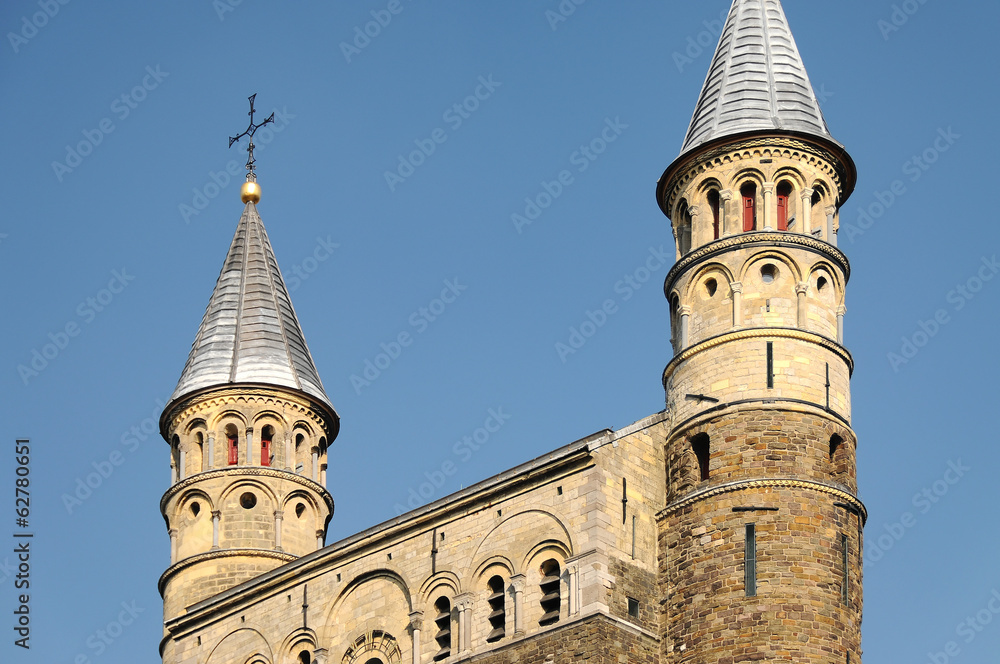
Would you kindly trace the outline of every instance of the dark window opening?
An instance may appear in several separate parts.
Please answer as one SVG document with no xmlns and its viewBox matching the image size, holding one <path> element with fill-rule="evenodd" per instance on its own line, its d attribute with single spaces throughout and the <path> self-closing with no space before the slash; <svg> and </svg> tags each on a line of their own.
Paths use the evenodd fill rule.
<svg viewBox="0 0 1000 664">
<path fill-rule="evenodd" d="M 506 616 L 505 603 L 506 597 L 504 580 L 499 576 L 494 576 L 489 580 L 488 585 L 490 592 L 488 599 L 488 604 L 490 611 L 488 618 L 491 630 L 486 638 L 487 642 L 493 643 L 502 639 L 505 635 Z"/>
<path fill-rule="evenodd" d="M 559 621 L 561 602 L 560 588 L 561 580 L 561 573 L 559 564 L 554 560 L 549 560 L 542 564 L 541 571 L 542 576 L 540 587 L 542 595 L 541 604 L 543 615 L 538 623 L 543 626 L 553 624 Z"/>
<path fill-rule="evenodd" d="M 773 342 L 767 342 L 766 347 L 766 355 L 767 387 L 769 389 L 774 389 L 774 359 Z"/>
<path fill-rule="evenodd" d="M 849 540 L 847 535 L 842 533 L 841 536 L 842 570 L 842 589 L 841 598 L 844 605 L 849 604 Z"/>
<path fill-rule="evenodd" d="M 789 204 L 792 188 L 788 182 L 780 182 L 776 189 L 777 199 L 777 229 L 780 231 L 787 231 L 788 227 L 789 208 Z"/>
<path fill-rule="evenodd" d="M 273 457 L 271 449 L 273 436 L 274 432 L 273 428 L 269 426 L 265 426 L 262 431 L 261 444 L 261 466 L 271 466 Z"/>
<path fill-rule="evenodd" d="M 627 598 L 628 612 L 628 617 L 639 619 L 639 604 L 638 600 L 631 598 Z"/>
<path fill-rule="evenodd" d="M 746 524 L 745 531 L 745 593 L 747 597 L 757 596 L 757 558 L 756 547 L 755 524 Z"/>
<path fill-rule="evenodd" d="M 709 479 L 710 467 L 710 440 L 708 434 L 704 433 L 700 433 L 691 438 L 691 445 L 697 460 L 699 472 L 699 479 L 703 481 Z"/>
<path fill-rule="evenodd" d="M 435 608 L 437 612 L 434 622 L 437 630 L 435 637 L 439 650 L 433 657 L 434 661 L 439 661 L 450 656 L 452 643 L 451 634 L 451 607 L 450 602 L 446 597 L 441 597 L 435 603 Z"/>
<path fill-rule="evenodd" d="M 230 425 L 226 431 L 228 450 L 228 465 L 237 465 L 239 461 L 239 451 L 238 434 L 235 428 Z"/>
<path fill-rule="evenodd" d="M 242 494 L 240 498 L 240 502 L 241 506 L 245 509 L 251 509 L 256 506 L 257 502 L 256 496 L 251 492 L 247 492 Z"/>
<path fill-rule="evenodd" d="M 840 446 L 843 442 L 843 438 L 837 434 L 835 434 L 830 438 L 829 445 L 829 459 L 832 464 L 835 460 L 835 456 Z"/>
<path fill-rule="evenodd" d="M 200 512 L 200 504 L 197 502 L 193 502 L 191 505 L 191 511 L 194 517 L 197 517 Z"/>
<path fill-rule="evenodd" d="M 718 191 L 713 190 L 708 193 L 708 202 L 712 212 L 713 234 L 713 239 L 717 241 L 720 237 L 720 196 Z"/>
<path fill-rule="evenodd" d="M 296 505 L 295 510 L 295 514 L 297 518 L 301 518 L 306 508 L 304 504 L 300 502 Z"/>
<path fill-rule="evenodd" d="M 748 183 L 741 188 L 741 192 L 743 215 L 743 228 L 744 232 L 749 232 L 756 229 L 756 184 Z"/>
<path fill-rule="evenodd" d="M 309 651 L 302 651 L 299 653 L 298 660 L 299 664 L 311 664 L 311 657 Z"/>
</svg>

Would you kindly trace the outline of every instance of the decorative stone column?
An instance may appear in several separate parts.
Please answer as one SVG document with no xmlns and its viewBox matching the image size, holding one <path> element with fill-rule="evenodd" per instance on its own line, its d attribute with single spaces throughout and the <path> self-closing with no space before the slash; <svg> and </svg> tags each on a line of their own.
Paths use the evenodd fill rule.
<svg viewBox="0 0 1000 664">
<path fill-rule="evenodd" d="M 328 650 L 323 648 L 318 648 L 313 651 L 313 660 L 314 664 L 327 664 L 329 660 L 328 659 Z"/>
<path fill-rule="evenodd" d="M 221 515 L 221 511 L 216 510 L 212 512 L 213 528 L 213 540 L 212 549 L 215 550 L 219 549 L 219 529 Z"/>
<path fill-rule="evenodd" d="M 837 321 L 837 341 L 840 345 L 844 345 L 845 332 L 844 327 L 844 322 L 847 309 L 845 305 L 841 305 L 836 309 Z"/>
<path fill-rule="evenodd" d="M 690 316 L 692 312 L 692 307 L 688 305 L 679 307 L 680 321 L 680 350 L 687 348 L 689 344 L 689 330 Z"/>
<path fill-rule="evenodd" d="M 325 534 L 323 530 L 316 530 L 317 545 L 317 549 L 323 548 L 324 544 L 324 538 Z"/>
<path fill-rule="evenodd" d="M 465 653 L 471 650 L 471 611 L 474 601 L 474 596 L 468 593 L 455 597 L 455 606 L 458 612 L 458 653 Z"/>
<path fill-rule="evenodd" d="M 209 433 L 207 437 L 207 464 L 204 470 L 210 470 L 214 468 L 215 433 Z"/>
<path fill-rule="evenodd" d="M 511 577 L 510 581 L 514 592 L 514 636 L 516 637 L 524 635 L 524 611 L 523 598 L 526 585 L 526 577 L 522 573 Z"/>
<path fill-rule="evenodd" d="M 414 611 L 409 614 L 409 627 L 411 631 L 412 650 L 411 651 L 411 660 L 412 664 L 420 664 L 421 658 L 421 643 L 420 639 L 423 620 L 423 612 L 419 611 Z"/>
<path fill-rule="evenodd" d="M 812 188 L 804 188 L 801 193 L 801 210 L 802 228 L 801 232 L 806 235 L 810 235 L 812 231 L 812 222 L 811 218 L 812 198 L 814 191 Z"/>
<path fill-rule="evenodd" d="M 186 464 L 186 453 L 183 449 L 179 449 L 178 477 L 178 481 L 184 480 L 187 475 L 185 466 Z"/>
<path fill-rule="evenodd" d="M 322 463 L 320 465 L 320 469 L 319 482 L 322 486 L 326 487 L 326 478 L 327 474 L 328 464 Z"/>
<path fill-rule="evenodd" d="M 284 447 L 285 461 L 284 468 L 289 471 L 294 471 L 294 460 L 292 456 L 292 440 L 291 433 L 286 433 Z"/>
<path fill-rule="evenodd" d="M 247 465 L 254 465 L 253 440 L 253 428 L 249 426 L 246 430 L 246 440 L 244 458 L 243 464 Z"/>
<path fill-rule="evenodd" d="M 733 229 L 730 228 L 730 216 L 728 212 L 733 195 L 732 190 L 724 190 L 719 193 L 720 199 L 720 235 L 723 237 L 734 234 Z"/>
<path fill-rule="evenodd" d="M 568 615 L 571 617 L 578 615 L 580 611 L 579 565 L 575 563 L 565 565 L 566 569 L 568 585 Z"/>
<path fill-rule="evenodd" d="M 168 532 L 170 540 L 170 565 L 174 564 L 177 560 L 177 536 L 178 532 L 177 529 L 171 528 Z"/>
<path fill-rule="evenodd" d="M 282 550 L 281 540 L 283 517 L 283 511 L 279 509 L 274 511 L 273 515 L 274 517 L 275 543 L 275 549 L 279 551 Z"/>
<path fill-rule="evenodd" d="M 732 291 L 733 311 L 733 329 L 742 327 L 743 322 L 742 305 L 742 282 L 732 282 L 730 285 Z"/>
<path fill-rule="evenodd" d="M 318 482 L 318 470 L 319 472 L 318 463 L 318 451 L 315 449 L 313 449 L 312 454 L 312 467 L 311 480 Z"/>
<path fill-rule="evenodd" d="M 693 250 L 695 246 L 701 246 L 706 243 L 705 238 L 706 233 L 701 221 L 701 206 L 693 205 L 688 207 L 688 213 L 691 219 L 691 241 L 688 246 L 689 251 Z"/>
<path fill-rule="evenodd" d="M 837 239 L 834 230 L 834 216 L 836 212 L 836 206 L 828 206 L 825 211 L 827 216 L 826 223 L 826 236 L 824 239 L 835 246 L 837 245 Z"/>
<path fill-rule="evenodd" d="M 810 285 L 806 282 L 800 282 L 796 284 L 795 290 L 797 297 L 797 327 L 801 329 L 806 329 L 807 325 L 807 303 L 806 296 Z"/>
<path fill-rule="evenodd" d="M 776 210 L 772 211 L 772 206 L 775 188 L 775 184 L 772 182 L 763 184 L 763 192 L 764 196 L 763 203 L 763 215 L 764 231 L 770 231 L 774 230 L 774 218 Z"/>
</svg>

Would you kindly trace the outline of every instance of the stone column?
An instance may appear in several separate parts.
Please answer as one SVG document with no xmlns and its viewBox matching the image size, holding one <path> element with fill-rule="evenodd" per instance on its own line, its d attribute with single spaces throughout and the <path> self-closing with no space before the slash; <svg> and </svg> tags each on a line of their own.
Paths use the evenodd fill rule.
<svg viewBox="0 0 1000 664">
<path fill-rule="evenodd" d="M 680 350 L 685 349 L 689 343 L 689 328 L 690 316 L 692 312 L 692 307 L 688 305 L 679 307 L 680 321 Z"/>
<path fill-rule="evenodd" d="M 809 284 L 805 282 L 800 282 L 796 284 L 795 290 L 797 297 L 797 327 L 801 329 L 806 329 L 807 325 L 807 303 L 806 296 L 809 288 Z"/>
<path fill-rule="evenodd" d="M 724 237 L 733 234 L 730 224 L 730 216 L 728 212 L 733 195 L 731 190 L 722 190 L 720 194 L 720 237 Z"/>
<path fill-rule="evenodd" d="M 522 573 L 511 577 L 510 581 L 514 592 L 514 637 L 521 636 L 524 634 L 524 614 L 523 597 L 526 584 L 526 577 Z"/>
<path fill-rule="evenodd" d="M 168 532 L 170 540 L 170 565 L 174 564 L 177 560 L 177 534 L 178 534 L 176 529 L 170 529 Z"/>
<path fill-rule="evenodd" d="M 186 475 L 186 470 L 185 466 L 186 462 L 186 452 L 182 449 L 179 450 L 178 477 L 178 481 L 185 479 Z"/>
<path fill-rule="evenodd" d="M 465 653 L 471 650 L 471 610 L 473 602 L 473 597 L 467 593 L 459 596 L 455 597 L 455 606 L 458 612 L 458 653 Z"/>
<path fill-rule="evenodd" d="M 837 321 L 837 342 L 842 345 L 844 345 L 844 321 L 847 310 L 846 305 L 841 305 L 836 309 Z"/>
<path fill-rule="evenodd" d="M 811 218 L 812 198 L 814 191 L 811 187 L 802 190 L 801 201 L 801 219 L 802 227 L 801 234 L 810 235 L 812 231 L 811 225 L 812 223 Z"/>
<path fill-rule="evenodd" d="M 707 243 L 705 230 L 701 220 L 701 207 L 696 205 L 688 207 L 688 213 L 691 219 L 691 241 L 688 246 L 689 251 L 701 246 Z"/>
<path fill-rule="evenodd" d="M 209 433 L 207 437 L 208 445 L 207 461 L 207 465 L 206 470 L 214 469 L 214 460 L 215 438 L 215 433 Z"/>
<path fill-rule="evenodd" d="M 281 536 L 282 532 L 283 511 L 279 509 L 274 511 L 273 515 L 274 517 L 275 541 L 275 549 L 280 551 L 282 548 Z"/>
<path fill-rule="evenodd" d="M 836 212 L 836 206 L 828 206 L 825 211 L 827 216 L 826 225 L 825 240 L 836 247 L 837 241 L 834 231 L 834 216 Z"/>
<path fill-rule="evenodd" d="M 324 544 L 324 536 L 325 534 L 323 530 L 316 530 L 317 545 L 317 549 L 323 548 Z"/>
<path fill-rule="evenodd" d="M 213 528 L 213 540 L 212 549 L 215 550 L 219 549 L 219 529 L 221 515 L 221 511 L 217 510 L 212 512 Z"/>
<path fill-rule="evenodd" d="M 246 430 L 246 440 L 244 458 L 244 465 L 254 465 L 253 440 L 253 428 L 249 426 Z"/>
<path fill-rule="evenodd" d="M 420 640 L 423 615 L 422 611 L 415 611 L 409 614 L 409 627 L 411 631 L 412 648 L 411 653 L 411 660 L 412 664 L 420 664 L 421 658 L 421 644 Z"/>
<path fill-rule="evenodd" d="M 320 477 L 319 482 L 322 486 L 326 487 L 326 480 L 328 464 L 322 463 L 320 466 Z"/>
<path fill-rule="evenodd" d="M 733 307 L 733 328 L 741 328 L 743 323 L 742 304 L 742 282 L 732 282 L 731 284 Z"/>
<path fill-rule="evenodd" d="M 763 227 L 765 231 L 770 231 L 774 230 L 774 218 L 776 215 L 776 208 L 772 211 L 772 206 L 774 198 L 774 194 L 775 184 L 773 182 L 763 184 L 763 192 L 764 196 L 763 201 Z"/>
<path fill-rule="evenodd" d="M 171 477 L 171 485 L 178 483 L 178 470 L 177 466 L 175 462 L 175 456 L 171 450 L 171 461 L 170 465 Z"/>
<path fill-rule="evenodd" d="M 290 471 L 294 471 L 294 460 L 292 454 L 292 442 L 291 433 L 287 433 L 285 439 L 284 447 L 285 459 L 284 468 Z"/>
<path fill-rule="evenodd" d="M 323 648 L 318 648 L 313 651 L 313 660 L 314 664 L 328 664 L 328 650 Z"/>
<path fill-rule="evenodd" d="M 312 452 L 312 468 L 311 479 L 316 482 L 318 482 L 318 451 L 314 449 Z"/>
<path fill-rule="evenodd" d="M 576 615 L 580 612 L 579 591 L 579 566 L 575 563 L 566 565 L 567 578 L 568 582 L 568 615 L 571 617 Z"/>
</svg>

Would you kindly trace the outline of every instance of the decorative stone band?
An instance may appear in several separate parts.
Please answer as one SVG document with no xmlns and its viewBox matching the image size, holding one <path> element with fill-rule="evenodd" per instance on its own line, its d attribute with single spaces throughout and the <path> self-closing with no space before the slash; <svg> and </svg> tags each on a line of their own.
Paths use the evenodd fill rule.
<svg viewBox="0 0 1000 664">
<path fill-rule="evenodd" d="M 791 246 L 807 248 L 821 253 L 833 261 L 842 269 L 846 283 L 850 279 L 851 268 L 846 255 L 833 245 L 806 235 L 779 231 L 762 231 L 738 234 L 726 237 L 703 246 L 682 257 L 669 271 L 664 282 L 664 293 L 668 297 L 675 280 L 685 271 L 718 254 L 746 246 L 761 244 L 771 247 Z"/>
<path fill-rule="evenodd" d="M 171 576 L 184 569 L 199 563 L 220 558 L 237 557 L 270 558 L 285 563 L 295 561 L 298 557 L 287 553 L 264 549 L 246 548 L 228 549 L 207 552 L 191 556 L 180 561 L 169 567 L 161 576 L 158 582 L 158 590 L 162 597 L 165 589 L 165 585 Z"/>
<path fill-rule="evenodd" d="M 719 485 L 707 487 L 685 497 L 668 505 L 656 515 L 657 520 L 661 520 L 676 511 L 700 501 L 715 497 L 725 493 L 750 489 L 767 488 L 789 488 L 813 490 L 841 500 L 858 510 L 863 524 L 867 521 L 867 510 L 863 503 L 854 495 L 839 487 L 815 481 L 789 478 L 769 478 L 765 479 L 755 479 L 739 480 Z"/>
<path fill-rule="evenodd" d="M 678 192 L 689 182 L 708 169 L 744 159 L 755 160 L 780 155 L 812 163 L 819 167 L 833 179 L 840 191 L 839 200 L 845 201 L 851 194 L 855 185 L 856 175 L 854 164 L 843 149 L 838 155 L 824 146 L 827 142 L 809 141 L 787 136 L 758 136 L 741 140 L 723 139 L 713 146 L 693 150 L 670 165 L 658 185 L 657 192 L 658 202 L 663 210 L 672 209 Z"/>
<path fill-rule="evenodd" d="M 321 485 L 296 473 L 269 467 L 251 466 L 232 466 L 230 467 L 210 470 L 192 475 L 173 485 L 165 492 L 160 502 L 161 513 L 165 513 L 166 505 L 173 496 L 191 486 L 202 481 L 223 477 L 232 476 L 269 477 L 292 481 L 302 485 L 319 494 L 324 499 L 332 515 L 334 508 L 334 501 L 329 492 Z"/>
<path fill-rule="evenodd" d="M 673 358 L 664 369 L 662 382 L 665 389 L 668 380 L 683 362 L 700 353 L 720 345 L 746 339 L 763 338 L 782 338 L 798 340 L 819 345 L 841 357 L 847 365 L 852 376 L 854 366 L 853 357 L 847 349 L 826 337 L 818 334 L 794 328 L 765 327 L 738 330 L 713 337 L 700 342 L 684 350 Z"/>
<path fill-rule="evenodd" d="M 187 395 L 168 405 L 161 416 L 160 421 L 161 434 L 166 439 L 169 430 L 178 426 L 193 414 L 207 410 L 219 409 L 241 403 L 266 405 L 270 408 L 280 406 L 304 419 L 308 420 L 325 434 L 331 444 L 338 433 L 339 421 L 328 407 L 302 393 L 295 393 L 286 388 L 268 386 L 235 385 L 222 388 L 213 388 Z"/>
</svg>

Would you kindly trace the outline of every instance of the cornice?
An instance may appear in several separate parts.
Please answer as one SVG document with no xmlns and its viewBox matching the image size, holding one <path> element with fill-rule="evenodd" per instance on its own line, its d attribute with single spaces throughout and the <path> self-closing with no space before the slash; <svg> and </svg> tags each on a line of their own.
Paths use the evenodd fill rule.
<svg viewBox="0 0 1000 664">
<path fill-rule="evenodd" d="M 312 480 L 290 471 L 267 467 L 257 466 L 232 466 L 206 471 L 192 475 L 172 485 L 163 495 L 160 502 L 160 509 L 162 514 L 166 515 L 166 507 L 172 497 L 188 488 L 201 482 L 223 477 L 268 477 L 292 481 L 304 486 L 319 494 L 327 505 L 332 515 L 334 508 L 334 502 L 330 493 L 320 484 Z"/>
<path fill-rule="evenodd" d="M 285 563 L 296 560 L 299 556 L 272 550 L 248 548 L 240 548 L 236 549 L 222 549 L 203 553 L 188 557 L 170 566 L 161 576 L 158 582 L 158 588 L 161 598 L 164 593 L 165 585 L 171 576 L 187 568 L 202 562 L 229 557 L 244 557 L 269 558 Z"/>
</svg>

